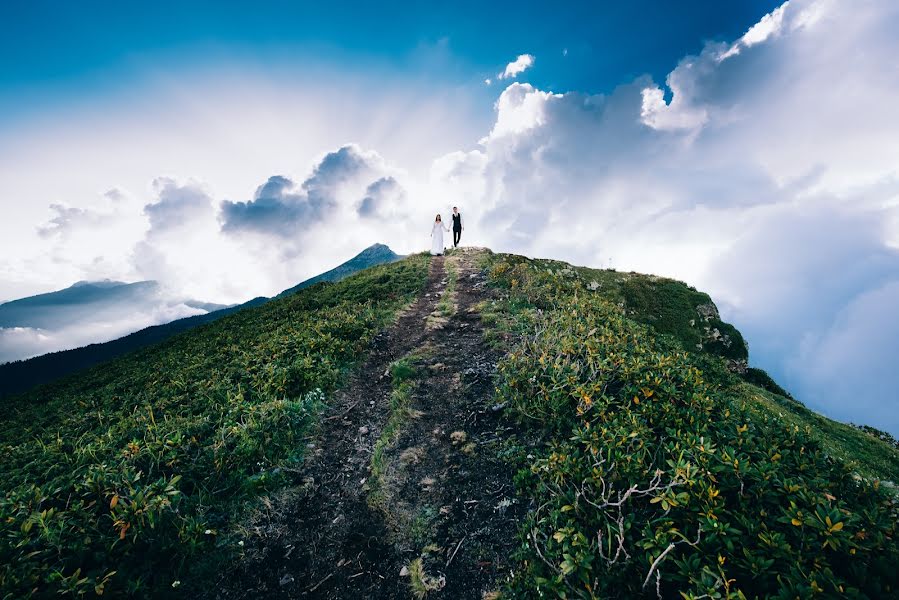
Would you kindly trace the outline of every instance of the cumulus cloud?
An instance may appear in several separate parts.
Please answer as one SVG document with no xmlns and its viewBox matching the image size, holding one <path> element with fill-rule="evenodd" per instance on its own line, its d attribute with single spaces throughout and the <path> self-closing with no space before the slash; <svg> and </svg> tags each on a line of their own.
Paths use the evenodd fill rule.
<svg viewBox="0 0 899 600">
<path fill-rule="evenodd" d="M 404 188 L 391 175 L 377 180 L 366 188 L 365 196 L 361 201 L 357 210 L 359 216 L 369 218 L 389 218 L 397 216 L 397 211 L 405 201 L 406 195 Z"/>
<path fill-rule="evenodd" d="M 899 101 L 895 56 L 899 56 L 899 4 L 885 0 L 862 0 L 850 4 L 826 0 L 790 0 L 730 43 L 710 43 L 696 56 L 685 56 L 661 83 L 644 76 L 602 94 L 546 90 L 524 83 L 510 83 L 497 98 L 493 125 L 469 136 L 480 143 L 460 151 L 457 137 L 433 160 L 417 146 L 404 157 L 406 165 L 419 160 L 419 171 L 411 174 L 369 149 L 332 141 L 320 148 L 338 148 L 294 172 L 288 162 L 261 171 L 224 197 L 250 199 L 227 202 L 204 185 L 174 178 L 157 180 L 152 201 L 137 203 L 138 222 L 122 218 L 132 198 L 88 208 L 54 207 L 40 235 L 53 247 L 51 264 L 121 279 L 123 270 L 203 300 L 226 302 L 277 292 L 348 258 L 372 242 L 386 242 L 402 253 L 425 247 L 433 214 L 458 204 L 467 220 L 465 243 L 487 245 L 495 249 L 678 277 L 711 293 L 723 311 L 749 338 L 752 362 L 764 368 L 808 405 L 836 417 L 883 426 L 898 434 L 896 397 L 899 375 L 889 363 L 899 352 L 895 310 L 899 280 L 899 124 L 893 112 Z M 439 134 L 382 115 L 364 120 L 394 143 L 393 158 L 406 140 L 395 132 L 428 131 L 432 141 L 454 135 L 446 126 Z M 511 80 L 533 64 L 533 56 L 521 55 L 496 77 Z M 110 262 L 117 253 L 129 259 L 125 268 Z M 280 132 L 282 118 L 265 131 Z M 12 280 L 0 258 L 0 275 Z M 35 332 L 6 333 L 10 336 L 37 336 Z"/>
<path fill-rule="evenodd" d="M 355 145 L 345 145 L 336 151 L 326 154 L 315 167 L 311 175 L 299 184 L 284 176 L 274 176 L 258 188 L 252 200 L 245 202 L 233 202 L 227 201 L 222 203 L 222 229 L 226 232 L 248 231 L 290 237 L 296 235 L 300 228 L 308 228 L 322 222 L 336 211 L 343 193 L 349 188 L 358 187 L 361 181 L 370 180 L 373 175 L 383 170 L 382 161 L 376 153 L 365 152 Z"/>
<path fill-rule="evenodd" d="M 152 183 L 157 195 L 155 201 L 144 206 L 144 213 L 148 218 L 150 225 L 150 235 L 155 236 L 174 230 L 191 227 L 196 221 L 210 218 L 213 214 L 213 207 L 211 198 L 199 183 L 193 182 L 183 185 L 170 178 L 158 178 Z"/>
<path fill-rule="evenodd" d="M 850 5 L 817 0 L 794 0 L 773 11 L 732 44 L 709 43 L 698 56 L 687 56 L 669 73 L 664 86 L 642 77 L 607 94 L 555 93 L 515 82 L 497 99 L 495 124 L 476 151 L 447 155 L 434 163 L 440 180 L 454 181 L 476 201 L 477 210 L 468 212 L 469 229 L 479 229 L 488 244 L 498 249 L 675 276 L 711 292 L 724 311 L 749 337 L 752 362 L 768 370 L 808 405 L 833 416 L 888 426 L 895 434 L 899 423 L 883 416 L 897 413 L 898 374 L 882 366 L 882 357 L 899 355 L 899 336 L 875 333 L 878 322 L 890 321 L 882 330 L 892 332 L 897 319 L 886 311 L 899 279 L 896 224 L 899 217 L 899 123 L 891 112 L 899 99 L 899 80 L 891 76 L 899 50 L 899 7 L 889 2 L 870 0 Z"/>
<path fill-rule="evenodd" d="M 521 54 L 513 61 L 507 64 L 504 70 L 497 74 L 497 79 L 502 80 L 516 77 L 534 64 L 535 60 L 535 56 L 528 54 Z"/>
</svg>

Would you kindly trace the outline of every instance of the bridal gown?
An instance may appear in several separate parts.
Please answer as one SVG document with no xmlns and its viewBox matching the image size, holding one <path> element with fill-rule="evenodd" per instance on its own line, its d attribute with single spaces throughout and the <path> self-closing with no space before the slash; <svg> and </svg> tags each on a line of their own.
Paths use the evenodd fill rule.
<svg viewBox="0 0 899 600">
<path fill-rule="evenodd" d="M 435 221 L 432 228 L 432 242 L 431 255 L 442 255 L 445 249 L 443 239 L 443 231 L 449 231 L 449 228 L 443 226 L 442 222 L 437 222 Z"/>
</svg>

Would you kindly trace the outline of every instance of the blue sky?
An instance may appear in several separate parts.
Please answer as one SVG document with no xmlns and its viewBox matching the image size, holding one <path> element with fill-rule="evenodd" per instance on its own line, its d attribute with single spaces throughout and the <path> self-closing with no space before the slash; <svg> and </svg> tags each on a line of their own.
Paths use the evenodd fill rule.
<svg viewBox="0 0 899 600">
<path fill-rule="evenodd" d="M 660 81 L 683 55 L 700 51 L 707 40 L 733 40 L 779 3 L 759 0 L 660 2 L 590 2 L 560 7 L 545 3 L 437 2 L 433 3 L 259 2 L 251 7 L 245 2 L 156 2 L 150 3 L 14 1 L 3 3 L 0 42 L 0 97 L 6 111 L 42 110 L 73 95 L 96 94 L 130 83 L 145 69 L 166 68 L 172 69 L 237 60 L 263 65 L 272 61 L 309 69 L 324 63 L 353 70 L 370 68 L 404 72 L 411 77 L 439 77 L 478 83 L 518 53 L 528 52 L 540 57 L 529 77 L 534 84 L 549 89 L 606 92 L 623 82 L 648 73 Z"/>
<path fill-rule="evenodd" d="M 61 288 L 83 279 L 158 280 L 164 301 L 124 322 L 75 324 L 65 331 L 0 330 L 0 356 L 26 356 L 112 337 L 185 314 L 187 298 L 228 304 L 279 292 L 379 241 L 402 253 L 424 250 L 434 213 L 461 206 L 467 225 L 464 242 L 512 252 L 675 277 L 708 292 L 749 341 L 751 359 L 807 404 L 836 418 L 871 423 L 899 434 L 898 377 L 894 357 L 899 355 L 899 83 L 899 5 L 893 0 L 694 1 L 549 3 L 403 3 L 55 2 L 10 0 L 0 7 L 0 301 Z"/>
</svg>

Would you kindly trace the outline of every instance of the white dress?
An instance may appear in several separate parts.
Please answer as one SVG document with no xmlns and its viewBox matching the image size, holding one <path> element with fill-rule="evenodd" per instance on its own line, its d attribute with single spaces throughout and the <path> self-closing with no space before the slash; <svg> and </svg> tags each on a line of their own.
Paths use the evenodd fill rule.
<svg viewBox="0 0 899 600">
<path fill-rule="evenodd" d="M 432 238 L 432 242 L 431 255 L 443 255 L 445 249 L 443 239 L 443 232 L 445 231 L 450 232 L 449 228 L 444 226 L 442 222 L 435 221 L 433 225 L 431 234 Z"/>
</svg>

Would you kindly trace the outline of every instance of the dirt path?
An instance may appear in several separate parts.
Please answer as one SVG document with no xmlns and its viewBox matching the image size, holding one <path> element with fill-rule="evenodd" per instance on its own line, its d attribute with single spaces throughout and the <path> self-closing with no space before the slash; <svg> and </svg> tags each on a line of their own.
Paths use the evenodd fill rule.
<svg viewBox="0 0 899 600">
<path fill-rule="evenodd" d="M 433 598 L 483 598 L 499 586 L 499 579 L 510 571 L 510 554 L 516 544 L 517 525 L 524 508 L 516 502 L 509 469 L 497 458 L 505 439 L 500 407 L 492 406 L 492 379 L 498 355 L 485 344 L 476 304 L 488 296 L 477 262 L 478 250 L 458 250 L 450 256 L 433 258 L 425 292 L 395 325 L 375 338 L 370 356 L 335 399 L 310 450 L 302 485 L 266 503 L 267 510 L 250 526 L 243 559 L 211 591 L 216 598 L 411 598 L 416 590 Z"/>
</svg>

